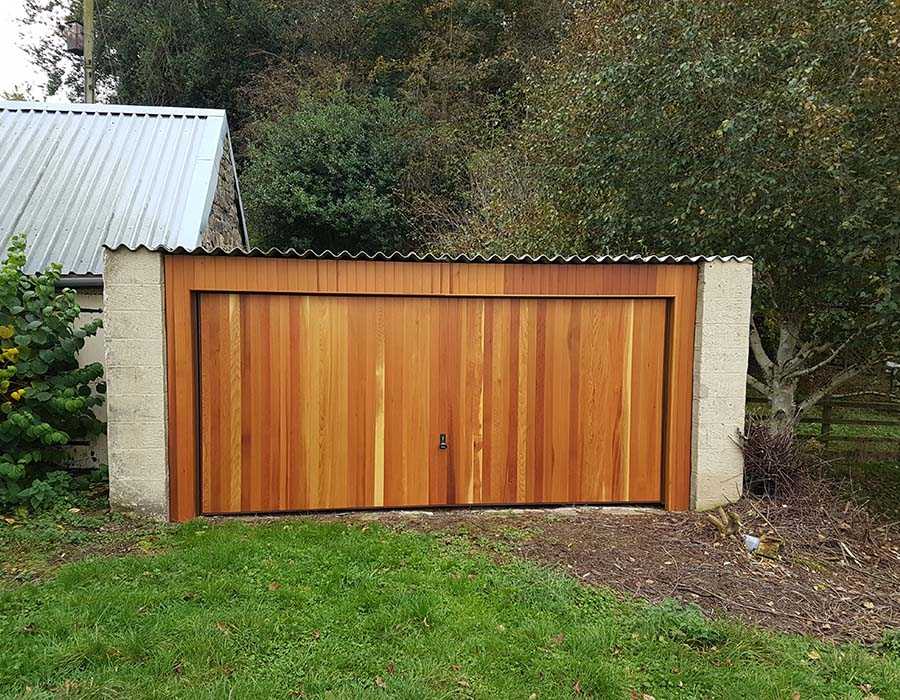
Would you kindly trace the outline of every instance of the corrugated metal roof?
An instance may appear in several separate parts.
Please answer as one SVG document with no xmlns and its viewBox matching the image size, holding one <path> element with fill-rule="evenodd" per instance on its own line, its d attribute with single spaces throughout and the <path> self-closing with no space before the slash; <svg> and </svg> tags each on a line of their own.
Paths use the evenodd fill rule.
<svg viewBox="0 0 900 700">
<path fill-rule="evenodd" d="M 33 272 L 53 262 L 61 263 L 65 274 L 102 274 L 102 245 L 139 245 L 195 248 L 205 230 L 218 180 L 218 172 L 223 149 L 231 147 L 224 110 L 104 105 L 69 105 L 0 101 L 0 251 L 5 251 L 11 236 L 20 232 L 28 235 L 28 272 Z"/>
<path fill-rule="evenodd" d="M 589 255 L 585 256 L 545 255 L 534 256 L 528 255 L 471 255 L 467 254 L 447 255 L 427 253 L 377 252 L 372 253 L 343 251 L 338 252 L 271 248 L 267 250 L 256 248 L 246 250 L 236 249 L 231 250 L 221 249 L 206 250 L 201 248 L 190 250 L 180 247 L 133 245 L 124 244 L 104 246 L 111 250 L 126 248 L 133 251 L 139 249 L 176 254 L 184 254 L 208 256 L 290 258 L 326 260 L 354 260 L 379 261 L 482 263 L 589 264 L 634 264 L 638 263 L 661 264 L 696 264 L 702 262 L 752 262 L 751 256 L 719 256 L 657 255 Z"/>
</svg>

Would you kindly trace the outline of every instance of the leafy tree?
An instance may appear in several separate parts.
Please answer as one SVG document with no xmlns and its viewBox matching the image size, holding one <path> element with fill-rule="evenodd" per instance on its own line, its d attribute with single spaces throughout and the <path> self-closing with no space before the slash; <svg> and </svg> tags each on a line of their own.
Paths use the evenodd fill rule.
<svg viewBox="0 0 900 700">
<path fill-rule="evenodd" d="M 553 50 L 569 12 L 570 0 L 158 0 L 96 0 L 96 66 L 100 94 L 105 102 L 226 108 L 234 135 L 239 169 L 247 165 L 247 146 L 268 131 L 268 125 L 301 109 L 311 96 L 324 103 L 351 95 L 359 100 L 386 96 L 422 118 L 412 139 L 418 149 L 408 157 L 416 164 L 406 169 L 396 196 L 413 228 L 411 245 L 425 232 L 456 229 L 468 208 L 469 158 L 477 149 L 502 139 L 522 118 L 520 82 L 528 62 Z M 50 91 L 63 90 L 73 99 L 82 96 L 81 58 L 66 53 L 58 24 L 81 15 L 81 0 L 25 0 L 32 34 L 39 38 L 29 49 L 33 59 L 50 77 Z M 244 194 L 252 201 L 254 194 L 242 180 Z"/>
<path fill-rule="evenodd" d="M 308 98 L 291 114 L 264 127 L 250 151 L 250 163 L 243 178 L 248 216 L 258 244 L 266 246 L 322 249 L 327 248 L 358 250 L 396 249 L 404 246 L 409 230 L 397 193 L 414 145 L 406 132 L 414 123 L 407 112 L 387 98 L 362 99 L 343 96 L 323 101 Z"/>
<path fill-rule="evenodd" d="M 58 265 L 33 276 L 24 275 L 25 238 L 14 237 L 0 269 L 0 507 L 40 502 L 53 485 L 67 481 L 57 471 L 68 462 L 67 446 L 76 440 L 90 439 L 102 433 L 105 428 L 92 409 L 103 404 L 105 386 L 100 380 L 104 370 L 98 362 L 79 368 L 77 355 L 87 337 L 95 335 L 101 324 L 99 318 L 79 328 L 75 326 L 80 311 L 73 290 L 56 290 L 60 269 Z"/>
<path fill-rule="evenodd" d="M 254 72 L 262 68 L 281 48 L 279 31 L 284 28 L 285 13 L 282 4 L 276 0 L 98 0 L 95 6 L 95 68 L 101 93 L 114 103 L 224 108 L 243 113 L 238 91 Z M 82 0 L 26 0 L 26 23 L 41 28 L 38 41 L 28 48 L 34 62 L 48 74 L 50 95 L 63 89 L 73 100 L 83 97 L 82 57 L 67 53 L 58 25 L 70 19 L 82 19 Z"/>
<path fill-rule="evenodd" d="M 535 187 L 524 217 L 507 213 L 521 204 L 494 186 L 487 215 L 501 223 L 512 218 L 519 227 L 488 240 L 488 245 L 527 250 L 536 241 L 555 240 L 560 249 L 585 252 L 601 250 L 754 255 L 755 277 L 750 385 L 768 398 L 775 415 L 790 419 L 900 350 L 900 15 L 890 0 L 769 0 L 737 3 L 730 0 L 606 1 L 581 12 L 557 56 L 529 78 L 526 90 L 527 116 L 515 147 L 501 155 L 516 158 Z"/>
</svg>

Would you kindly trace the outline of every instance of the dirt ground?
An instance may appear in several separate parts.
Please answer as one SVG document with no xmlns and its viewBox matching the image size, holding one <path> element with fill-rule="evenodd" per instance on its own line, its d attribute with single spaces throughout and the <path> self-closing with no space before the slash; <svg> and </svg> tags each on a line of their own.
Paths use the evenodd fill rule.
<svg viewBox="0 0 900 700">
<path fill-rule="evenodd" d="M 742 533 L 758 535 L 768 533 L 783 543 L 776 559 L 748 554 L 741 538 L 723 537 L 705 514 L 607 508 L 576 508 L 516 511 L 467 510 L 372 514 L 344 517 L 374 519 L 391 527 L 430 532 L 450 538 L 462 537 L 500 557 L 515 555 L 540 564 L 564 569 L 588 585 L 608 586 L 622 593 L 653 601 L 673 598 L 698 606 L 711 616 L 730 616 L 769 629 L 815 635 L 824 640 L 878 644 L 886 630 L 900 628 L 900 533 L 896 524 L 875 522 L 864 509 L 826 493 L 807 493 L 789 505 L 746 498 L 728 509 L 740 516 Z"/>
</svg>

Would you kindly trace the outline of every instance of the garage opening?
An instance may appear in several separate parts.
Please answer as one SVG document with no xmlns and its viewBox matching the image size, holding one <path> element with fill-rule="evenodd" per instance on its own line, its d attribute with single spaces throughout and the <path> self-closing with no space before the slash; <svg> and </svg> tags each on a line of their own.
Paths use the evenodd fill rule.
<svg viewBox="0 0 900 700">
<path fill-rule="evenodd" d="M 195 293 L 199 423 L 199 510 L 206 514 L 271 513 L 306 510 L 467 505 L 664 502 L 669 361 L 672 341 L 672 298 L 616 296 L 441 295 L 261 293 L 208 291 Z"/>
</svg>

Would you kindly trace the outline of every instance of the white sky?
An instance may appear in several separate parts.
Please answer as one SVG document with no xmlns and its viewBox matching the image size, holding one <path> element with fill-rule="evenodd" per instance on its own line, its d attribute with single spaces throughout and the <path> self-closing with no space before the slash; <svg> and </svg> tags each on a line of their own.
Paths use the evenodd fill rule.
<svg viewBox="0 0 900 700">
<path fill-rule="evenodd" d="M 27 54 L 20 48 L 23 42 L 23 33 L 25 29 L 21 23 L 24 13 L 24 0 L 0 0 L 0 92 L 10 91 L 15 88 L 28 90 L 35 100 L 46 100 L 46 77 L 31 63 Z M 55 102 L 67 101 L 61 94 L 50 99 Z"/>
</svg>

